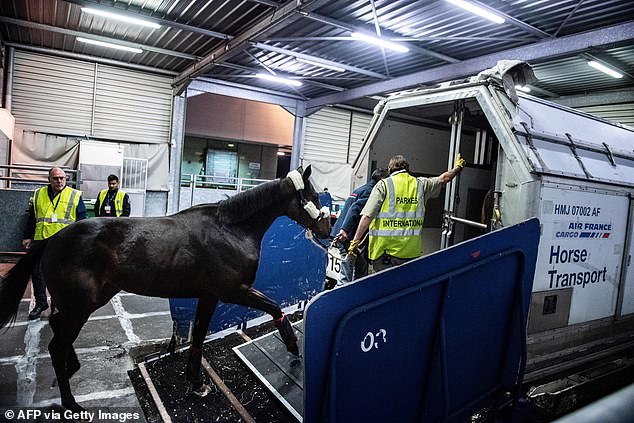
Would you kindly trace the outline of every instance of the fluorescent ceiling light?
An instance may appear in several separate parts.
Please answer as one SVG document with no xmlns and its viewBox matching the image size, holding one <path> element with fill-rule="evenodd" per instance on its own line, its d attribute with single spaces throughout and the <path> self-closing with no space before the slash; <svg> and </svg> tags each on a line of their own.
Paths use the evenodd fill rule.
<svg viewBox="0 0 634 423">
<path fill-rule="evenodd" d="M 505 22 L 505 19 L 475 4 L 462 0 L 445 0 L 470 12 L 490 20 L 498 24 L 501 24 Z"/>
<path fill-rule="evenodd" d="M 599 62 L 592 60 L 587 62 L 589 63 L 588 64 L 594 68 L 603 72 L 615 78 L 622 78 L 623 74 L 607 66 L 606 66 Z"/>
<path fill-rule="evenodd" d="M 131 52 L 138 53 L 142 53 L 143 51 L 142 49 L 125 46 L 117 44 L 111 43 L 90 39 L 80 37 L 76 37 L 76 40 L 84 43 L 91 44 L 103 47 L 111 48 Z"/>
<path fill-rule="evenodd" d="M 120 21 L 153 28 L 157 29 L 161 27 L 159 24 L 149 21 L 132 17 L 125 16 L 110 12 L 92 8 L 86 7 L 82 7 L 82 11 L 88 13 Z"/>
<path fill-rule="evenodd" d="M 354 38 L 360 40 L 383 47 L 399 52 L 405 53 L 409 51 L 409 50 L 406 46 L 389 41 L 362 33 L 358 32 L 352 32 L 351 35 Z"/>
<path fill-rule="evenodd" d="M 515 87 L 516 90 L 519 90 L 526 93 L 528 93 L 532 90 L 527 86 L 523 86 L 517 85 Z"/>
<path fill-rule="evenodd" d="M 285 156 L 285 152 L 281 151 L 278 151 L 277 154 L 279 156 Z"/>
<path fill-rule="evenodd" d="M 320 67 L 326 69 L 328 69 L 339 72 L 345 72 L 345 69 L 334 65 L 323 63 L 318 61 L 314 61 L 309 59 L 299 58 L 299 57 L 295 59 L 296 61 L 314 66 Z"/>
<path fill-rule="evenodd" d="M 302 86 L 302 83 L 299 81 L 280 77 L 269 74 L 259 73 L 261 74 L 256 74 L 256 77 L 263 79 L 264 79 L 275 82 L 282 83 L 294 86 Z"/>
</svg>

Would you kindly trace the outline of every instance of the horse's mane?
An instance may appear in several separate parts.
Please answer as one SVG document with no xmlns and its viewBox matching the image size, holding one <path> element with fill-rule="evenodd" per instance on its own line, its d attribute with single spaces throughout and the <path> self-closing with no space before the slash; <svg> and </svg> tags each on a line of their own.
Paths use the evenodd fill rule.
<svg viewBox="0 0 634 423">
<path fill-rule="evenodd" d="M 268 208 L 279 208 L 281 203 L 281 179 L 270 181 L 228 198 L 218 203 L 218 211 L 222 220 L 228 223 L 235 223 L 248 219 L 262 210 Z"/>
</svg>

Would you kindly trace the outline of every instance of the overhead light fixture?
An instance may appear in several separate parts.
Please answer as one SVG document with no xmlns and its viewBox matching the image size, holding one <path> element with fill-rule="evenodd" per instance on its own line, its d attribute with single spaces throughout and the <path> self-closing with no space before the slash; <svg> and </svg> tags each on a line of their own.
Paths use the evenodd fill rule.
<svg viewBox="0 0 634 423">
<path fill-rule="evenodd" d="M 235 144 L 231 143 L 228 143 L 227 146 L 228 148 L 232 148 L 235 147 Z"/>
<path fill-rule="evenodd" d="M 256 77 L 267 80 L 294 86 L 302 86 L 302 83 L 299 81 L 281 77 L 275 76 L 270 74 L 258 73 L 260 74 L 256 74 Z"/>
<path fill-rule="evenodd" d="M 523 92 L 528 93 L 532 90 L 527 86 L 516 85 L 515 88 L 515 89 Z"/>
<path fill-rule="evenodd" d="M 103 47 L 121 50 L 136 53 L 142 53 L 143 51 L 142 49 L 125 46 L 117 44 L 106 42 L 80 37 L 76 37 L 77 41 L 89 44 L 91 44 Z"/>
<path fill-rule="evenodd" d="M 321 62 L 308 59 L 300 58 L 299 57 L 294 59 L 297 60 L 295 61 L 319 67 L 326 69 L 329 69 L 338 72 L 345 72 L 345 69 L 334 65 L 323 63 Z"/>
<path fill-rule="evenodd" d="M 278 151 L 277 154 L 279 156 L 285 156 L 285 152 L 281 151 Z"/>
<path fill-rule="evenodd" d="M 399 52 L 405 53 L 409 51 L 409 50 L 406 46 L 383 39 L 359 32 L 352 32 L 351 35 L 353 38 L 367 42 L 373 44 L 386 48 Z"/>
<path fill-rule="evenodd" d="M 103 10 L 86 7 L 82 7 L 82 11 L 87 13 L 96 15 L 120 21 L 133 24 L 144 26 L 156 29 L 160 28 L 162 26 L 157 23 L 142 19 L 126 16 L 121 15 Z"/>
<path fill-rule="evenodd" d="M 498 24 L 501 24 L 505 22 L 505 19 L 473 3 L 468 2 L 463 0 L 445 0 L 470 12 L 478 15 Z"/>
<path fill-rule="evenodd" d="M 603 64 L 597 61 L 592 60 L 587 63 L 592 67 L 609 75 L 615 78 L 622 78 L 623 74 L 614 69 Z"/>
</svg>

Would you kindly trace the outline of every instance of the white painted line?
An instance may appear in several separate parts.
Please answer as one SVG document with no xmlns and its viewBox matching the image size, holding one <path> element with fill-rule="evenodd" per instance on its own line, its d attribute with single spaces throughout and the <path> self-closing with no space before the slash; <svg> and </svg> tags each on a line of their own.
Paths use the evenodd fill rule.
<svg viewBox="0 0 634 423">
<path fill-rule="evenodd" d="M 25 353 L 15 364 L 17 376 L 17 383 L 16 402 L 21 405 L 28 406 L 32 404 L 36 389 L 37 367 L 37 357 L 40 351 L 39 345 L 40 343 L 41 332 L 45 325 L 42 321 L 30 321 L 24 336 Z"/>
<path fill-rule="evenodd" d="M 110 301 L 119 320 L 119 322 L 127 337 L 130 342 L 137 343 L 141 342 L 141 339 L 135 334 L 130 320 L 127 316 L 127 313 L 124 308 L 118 293 Z"/>
<path fill-rule="evenodd" d="M 82 395 L 76 395 L 75 398 L 78 403 L 81 403 L 89 401 L 107 399 L 118 398 L 130 395 L 135 395 L 135 392 L 133 388 L 125 388 L 121 389 L 117 389 L 105 391 L 98 392 Z M 53 398 L 37 402 L 39 403 L 31 404 L 35 407 L 42 407 L 61 403 L 61 398 Z"/>
</svg>

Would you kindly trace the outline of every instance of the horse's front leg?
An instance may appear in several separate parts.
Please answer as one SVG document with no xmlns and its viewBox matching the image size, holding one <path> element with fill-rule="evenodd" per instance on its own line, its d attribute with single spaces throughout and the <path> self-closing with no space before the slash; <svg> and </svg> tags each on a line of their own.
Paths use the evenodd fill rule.
<svg viewBox="0 0 634 423">
<path fill-rule="evenodd" d="M 264 311 L 272 316 L 275 324 L 286 347 L 287 351 L 297 356 L 299 355 L 299 349 L 297 343 L 297 338 L 286 314 L 282 312 L 279 306 L 275 302 L 253 287 L 250 287 L 246 290 L 241 292 L 242 295 L 231 298 L 231 302 Z"/>
<path fill-rule="evenodd" d="M 208 327 L 218 301 L 216 297 L 210 298 L 199 298 L 197 306 L 196 317 L 193 330 L 192 343 L 189 354 L 186 371 L 186 378 L 191 384 L 194 393 L 199 396 L 206 396 L 210 391 L 210 387 L 204 384 L 201 370 L 202 352 L 202 345 L 208 330 Z"/>
</svg>

